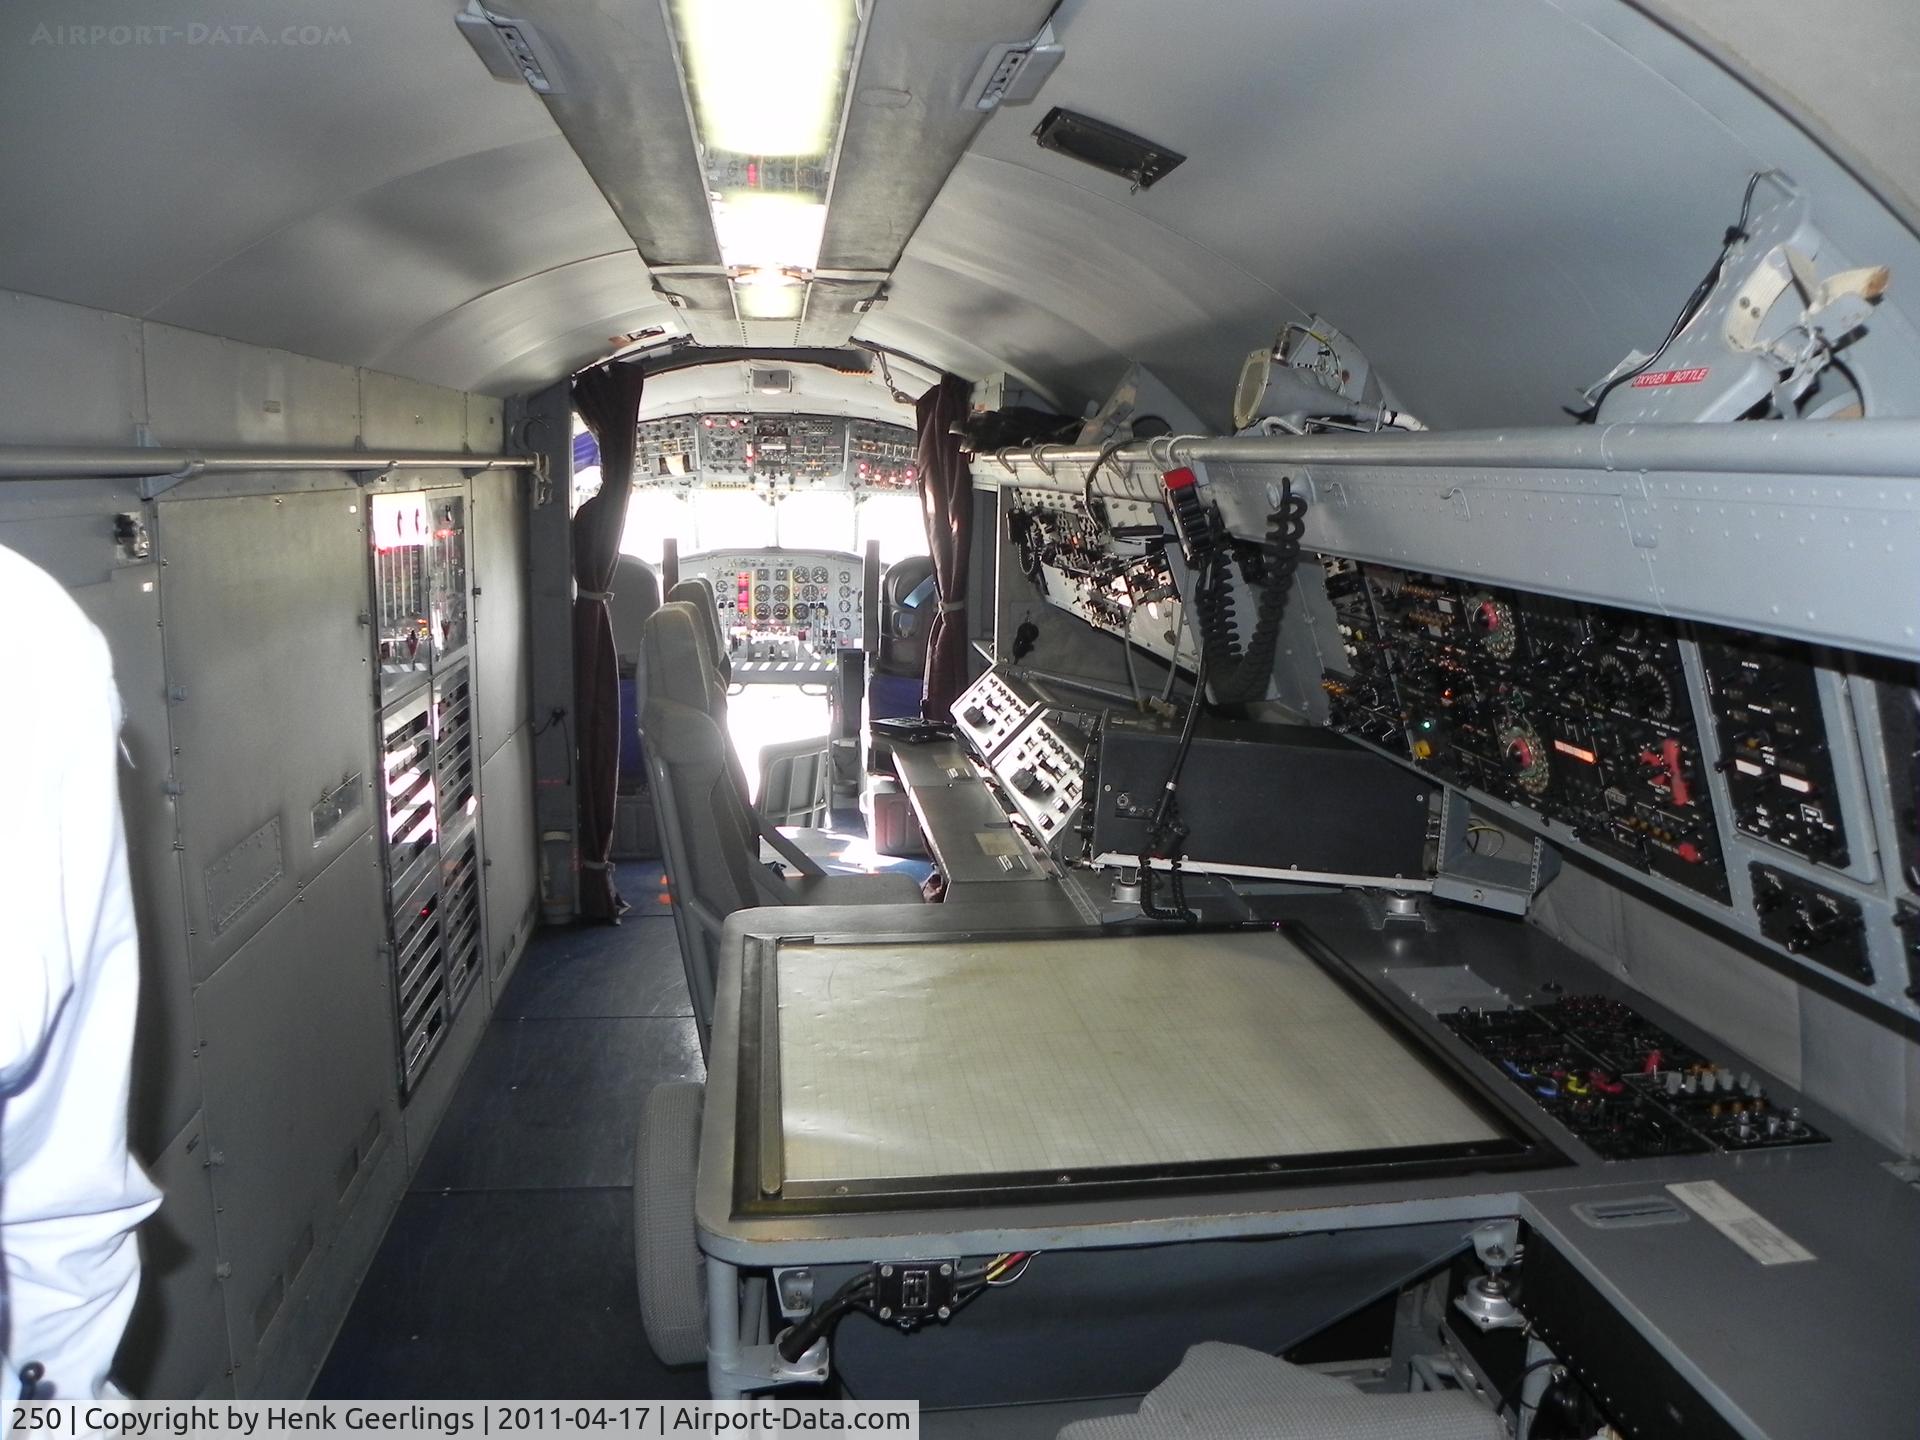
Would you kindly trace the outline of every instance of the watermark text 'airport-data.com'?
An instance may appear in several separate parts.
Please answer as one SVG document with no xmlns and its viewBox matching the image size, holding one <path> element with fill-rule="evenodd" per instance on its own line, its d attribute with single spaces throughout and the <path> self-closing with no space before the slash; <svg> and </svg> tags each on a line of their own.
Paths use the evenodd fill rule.
<svg viewBox="0 0 1920 1440">
<path fill-rule="evenodd" d="M 257 48 L 345 46 L 352 42 L 347 26 L 312 23 L 273 27 L 244 22 L 230 23 L 195 21 L 177 25 L 151 24 L 38 24 L 27 41 L 30 46 L 70 49 L 141 47 Z"/>
</svg>

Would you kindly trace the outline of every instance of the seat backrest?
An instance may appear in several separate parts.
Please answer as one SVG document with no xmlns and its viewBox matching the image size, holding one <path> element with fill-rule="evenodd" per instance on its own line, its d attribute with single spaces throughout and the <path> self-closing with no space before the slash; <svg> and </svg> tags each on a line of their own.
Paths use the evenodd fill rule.
<svg viewBox="0 0 1920 1440">
<path fill-rule="evenodd" d="M 772 825 L 827 829 L 831 823 L 831 794 L 833 778 L 833 751 L 828 738 L 812 738 L 768 744 L 761 748 L 756 807 L 762 818 Z"/>
<path fill-rule="evenodd" d="M 732 680 L 730 653 L 726 635 L 720 625 L 716 591 L 711 581 L 703 577 L 693 577 L 678 581 L 668 593 L 669 601 L 691 604 L 702 616 L 717 671 L 724 685 L 730 685 Z"/>
<path fill-rule="evenodd" d="M 702 622 L 691 604 L 670 602 L 661 606 L 645 626 L 643 649 L 648 685 L 641 720 L 661 847 L 674 888 L 674 915 L 689 983 L 700 1014 L 710 1015 L 721 927 L 734 910 L 789 900 L 785 888 L 760 864 L 757 833 L 742 797 L 726 732 L 714 716 L 716 679 L 697 631 Z"/>
<path fill-rule="evenodd" d="M 620 695 L 620 746 L 619 761 L 620 789 L 631 793 L 643 788 L 644 766 L 638 730 L 640 706 L 646 690 L 640 664 L 645 622 L 660 604 L 659 583 L 653 569 L 638 557 L 621 554 L 616 563 L 608 607 L 614 635 Z"/>
<path fill-rule="evenodd" d="M 651 566 L 636 556 L 622 555 L 617 561 L 611 586 L 610 615 L 619 665 L 622 673 L 634 673 L 642 649 L 644 625 L 661 603 L 659 582 Z"/>
<path fill-rule="evenodd" d="M 923 674 L 931 622 L 938 608 L 938 597 L 933 584 L 933 562 L 926 556 L 912 556 L 893 563 L 881 582 L 880 617 L 881 626 L 876 669 L 881 673 L 902 676 Z"/>
</svg>

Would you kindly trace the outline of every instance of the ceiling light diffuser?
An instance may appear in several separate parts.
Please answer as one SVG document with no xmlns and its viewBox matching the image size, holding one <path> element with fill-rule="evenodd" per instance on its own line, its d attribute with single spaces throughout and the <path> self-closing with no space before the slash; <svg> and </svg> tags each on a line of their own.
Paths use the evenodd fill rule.
<svg viewBox="0 0 1920 1440">
<path fill-rule="evenodd" d="M 745 191 L 726 195 L 711 202 L 715 231 L 723 263 L 731 269 L 814 270 L 818 265 L 824 233 L 826 205 L 795 195 Z"/>
<path fill-rule="evenodd" d="M 824 157 L 830 149 L 839 118 L 855 24 L 853 0 L 674 0 L 672 9 L 701 138 L 707 148 L 751 156 Z"/>
</svg>

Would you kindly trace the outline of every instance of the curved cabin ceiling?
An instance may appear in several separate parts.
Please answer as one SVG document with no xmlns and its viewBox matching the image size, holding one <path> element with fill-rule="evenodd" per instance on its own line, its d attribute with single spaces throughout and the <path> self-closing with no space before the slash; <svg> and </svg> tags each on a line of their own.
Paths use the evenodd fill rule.
<svg viewBox="0 0 1920 1440">
<path fill-rule="evenodd" d="M 538 27 L 562 82 L 551 98 L 490 77 L 453 23 L 456 0 L 233 1 L 216 20 L 164 23 L 148 3 L 20 0 L 8 7 L 0 89 L 8 217 L 0 244 L 0 286 L 471 390 L 504 395 L 543 386 L 655 329 L 718 345 L 845 345 L 850 334 L 976 378 L 1005 369 L 1073 409 L 1104 394 L 1129 359 L 1142 360 L 1211 423 L 1222 424 L 1239 359 L 1287 320 L 1318 310 L 1364 348 L 1400 402 L 1436 426 L 1559 423 L 1578 392 L 1635 346 L 1651 347 L 1711 260 L 1753 170 L 1781 167 L 1809 193 L 1830 264 L 1888 263 L 1894 285 L 1853 355 L 1876 376 L 1876 412 L 1920 414 L 1920 243 L 1909 223 L 1920 191 L 1919 25 L 1897 0 L 1687 0 L 1662 9 L 1615 0 L 1352 0 L 1335 6 L 1255 0 L 1063 0 L 1051 20 L 1066 57 L 1034 102 L 981 116 L 963 101 L 989 43 L 1029 38 L 1049 14 L 1036 0 L 872 0 L 832 188 L 816 295 L 800 323 L 742 325 L 730 306 L 663 6 L 651 0 L 530 0 L 512 10 Z M 1038 148 L 1030 131 L 1055 104 L 1082 111 L 1185 153 L 1186 163 L 1148 191 Z"/>
</svg>

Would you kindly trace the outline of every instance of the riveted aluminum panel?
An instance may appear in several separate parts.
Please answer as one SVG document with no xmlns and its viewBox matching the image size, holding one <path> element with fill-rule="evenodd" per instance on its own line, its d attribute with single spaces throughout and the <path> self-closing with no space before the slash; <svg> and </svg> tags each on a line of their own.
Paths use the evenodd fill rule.
<svg viewBox="0 0 1920 1440">
<path fill-rule="evenodd" d="M 490 758 L 528 720 L 531 698 L 526 486 L 532 482 L 514 473 L 484 473 L 474 478 L 472 520 L 469 530 L 474 588 L 475 648 L 479 698 L 479 754 Z"/>
<path fill-rule="evenodd" d="M 158 443 L 169 446 L 349 447 L 359 432 L 359 375 L 352 367 L 155 323 L 143 325 L 150 427 Z"/>
<path fill-rule="evenodd" d="M 348 776 L 375 774 L 368 717 L 371 685 L 366 632 L 359 619 L 366 606 L 364 508 L 357 493 L 334 491 L 269 497 L 167 500 L 158 505 L 157 544 L 165 559 L 162 618 L 172 717 L 178 816 L 196 979 L 208 977 L 371 824 L 372 806 L 314 842 L 313 807 Z M 208 897 L 208 876 L 237 846 L 278 818 L 282 876 L 241 912 L 217 928 Z"/>
<path fill-rule="evenodd" d="M 465 396 L 466 428 L 466 444 L 468 449 L 479 454 L 499 454 L 504 431 L 504 403 L 495 397 L 468 392 Z"/>
<path fill-rule="evenodd" d="M 222 1296 L 210 1157 L 203 1116 L 195 1114 L 166 1148 L 147 1164 L 149 1176 L 164 1195 L 162 1206 L 141 1228 L 142 1276 L 140 1296 L 115 1362 L 114 1377 L 131 1394 L 148 1398 L 197 1397 L 225 1384 L 230 1358 Z"/>
<path fill-rule="evenodd" d="M 361 434 L 370 450 L 386 448 L 458 451 L 466 441 L 467 415 L 464 393 L 372 370 L 361 370 L 360 375 Z"/>
<path fill-rule="evenodd" d="M 223 1161 L 212 1170 L 215 1195 L 223 1213 L 223 1259 L 232 1267 L 223 1294 L 235 1360 L 245 1367 L 284 1303 L 307 1281 L 305 1275 L 359 1198 L 364 1173 L 397 1133 L 393 1033 L 382 945 L 381 881 L 375 837 L 365 833 L 197 992 L 196 1006 L 205 1040 L 199 1061 L 206 1089 L 208 1139 Z"/>
<path fill-rule="evenodd" d="M 531 744 L 530 731 L 522 727 L 482 767 L 483 878 L 489 975 L 493 978 L 496 993 L 533 927 L 537 888 L 533 839 Z"/>
<path fill-rule="evenodd" d="M 139 323 L 126 316 L 12 292 L 0 292 L 0 440 L 14 444 L 133 444 L 137 426 L 146 419 Z"/>
</svg>

